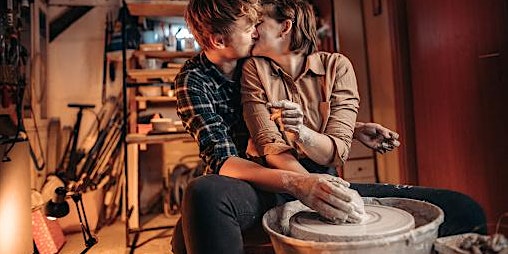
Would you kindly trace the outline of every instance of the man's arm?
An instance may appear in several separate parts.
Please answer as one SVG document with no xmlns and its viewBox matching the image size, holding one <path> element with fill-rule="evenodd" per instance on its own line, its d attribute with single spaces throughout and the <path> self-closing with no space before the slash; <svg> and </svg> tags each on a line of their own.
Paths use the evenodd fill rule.
<svg viewBox="0 0 508 254">
<path fill-rule="evenodd" d="M 271 192 L 288 193 L 292 195 L 310 208 L 316 210 L 324 217 L 333 221 L 346 221 L 356 223 L 362 221 L 363 207 L 358 205 L 358 195 L 356 191 L 348 188 L 350 184 L 340 178 L 325 174 L 304 174 L 291 171 L 265 168 L 258 164 L 238 157 L 229 157 L 220 169 L 220 175 L 228 176 L 250 182 L 263 189 Z"/>
<path fill-rule="evenodd" d="M 355 129 L 353 137 L 358 140 L 363 144 L 368 147 L 382 154 L 386 152 L 390 151 L 399 146 L 400 146 L 400 142 L 398 140 L 399 134 L 379 124 L 375 123 L 369 123 L 357 122 L 355 125 Z"/>
</svg>

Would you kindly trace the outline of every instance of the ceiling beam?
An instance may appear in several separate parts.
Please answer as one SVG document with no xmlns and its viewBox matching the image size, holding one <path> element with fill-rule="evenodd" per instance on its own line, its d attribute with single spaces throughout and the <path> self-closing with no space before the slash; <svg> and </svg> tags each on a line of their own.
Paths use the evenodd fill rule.
<svg viewBox="0 0 508 254">
<path fill-rule="evenodd" d="M 61 15 L 50 22 L 50 34 L 49 38 L 50 42 L 52 41 L 59 35 L 69 27 L 76 21 L 83 16 L 94 7 L 90 6 L 79 6 L 77 7 L 69 7 L 68 10 L 61 14 Z"/>
<path fill-rule="evenodd" d="M 119 0 L 49 0 L 49 5 L 52 6 L 119 6 L 121 5 L 121 1 Z"/>
</svg>

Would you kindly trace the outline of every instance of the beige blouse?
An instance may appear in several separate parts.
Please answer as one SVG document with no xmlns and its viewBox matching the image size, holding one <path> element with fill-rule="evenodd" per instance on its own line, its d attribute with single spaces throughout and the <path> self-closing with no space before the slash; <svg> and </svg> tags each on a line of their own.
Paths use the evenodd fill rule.
<svg viewBox="0 0 508 254">
<path fill-rule="evenodd" d="M 336 53 L 318 52 L 307 57 L 305 69 L 300 76 L 294 79 L 286 73 L 274 62 L 266 58 L 252 58 L 247 60 L 243 66 L 241 95 L 242 93 L 243 116 L 251 135 L 255 148 L 259 155 L 277 154 L 294 148 L 302 158 L 306 156 L 278 127 L 274 121 L 270 120 L 270 113 L 266 106 L 266 102 L 273 102 L 285 99 L 300 104 L 304 115 L 304 124 L 312 130 L 329 136 L 333 142 L 335 150 L 329 152 L 334 153 L 333 159 L 329 165 L 333 166 L 342 165 L 347 159 L 351 144 L 356 117 L 359 105 L 359 97 L 356 80 L 353 68 L 349 60 L 343 55 Z"/>
</svg>

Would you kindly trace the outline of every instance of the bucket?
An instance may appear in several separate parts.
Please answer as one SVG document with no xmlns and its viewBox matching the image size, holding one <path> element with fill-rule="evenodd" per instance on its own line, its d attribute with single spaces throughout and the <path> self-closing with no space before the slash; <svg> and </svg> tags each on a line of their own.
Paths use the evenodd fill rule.
<svg viewBox="0 0 508 254">
<path fill-rule="evenodd" d="M 273 208 L 266 213 L 263 217 L 262 223 L 265 230 L 269 235 L 276 254 L 312 254 L 319 253 L 328 254 L 339 253 L 354 254 L 405 253 L 428 254 L 432 253 L 433 244 L 438 234 L 439 225 L 444 221 L 444 213 L 440 208 L 432 204 L 425 202 L 416 200 L 400 198 L 363 198 L 366 204 L 384 205 L 401 209 L 413 215 L 415 222 L 415 228 L 408 232 L 377 239 L 343 242 L 321 242 L 301 240 L 289 236 L 289 221 L 291 217 L 298 212 L 310 209 L 298 201 L 289 202 L 283 205 Z"/>
</svg>

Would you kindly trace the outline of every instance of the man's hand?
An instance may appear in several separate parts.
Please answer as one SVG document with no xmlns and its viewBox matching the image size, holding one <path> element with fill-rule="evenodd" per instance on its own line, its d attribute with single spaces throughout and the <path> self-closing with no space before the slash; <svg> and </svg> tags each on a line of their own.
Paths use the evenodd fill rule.
<svg viewBox="0 0 508 254">
<path fill-rule="evenodd" d="M 318 212 L 322 216 L 334 222 L 346 222 L 356 223 L 361 222 L 364 213 L 363 202 L 359 204 L 358 199 L 359 195 L 355 190 L 349 189 L 349 183 L 340 178 L 325 174 L 309 174 L 299 178 L 284 182 L 284 184 L 293 196 L 300 200 L 304 204 Z"/>
<path fill-rule="evenodd" d="M 351 202 L 353 206 L 355 211 L 359 214 L 361 218 L 359 221 L 354 221 L 359 223 L 364 220 L 366 215 L 365 211 L 364 202 L 362 198 L 357 191 L 352 189 L 348 189 L 348 191 L 352 198 L 352 200 Z"/>
<path fill-rule="evenodd" d="M 375 123 L 364 123 L 358 122 L 355 124 L 355 128 L 353 137 L 358 140 L 366 146 L 377 151 L 382 154 L 388 151 L 390 151 L 399 146 L 400 146 L 400 142 L 398 140 L 399 134 L 388 129 L 379 124 Z"/>
</svg>

